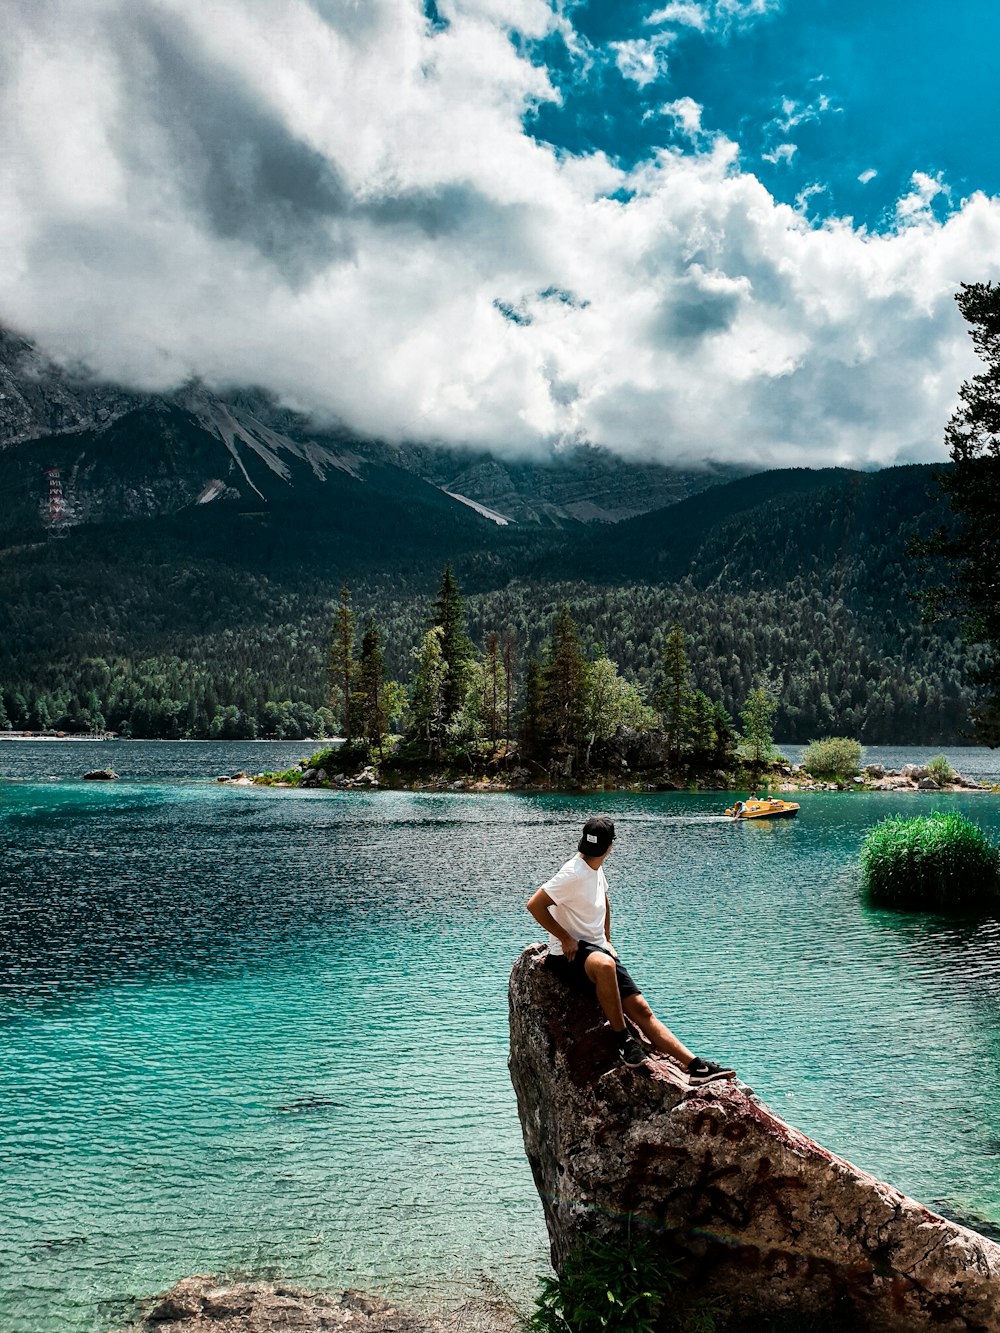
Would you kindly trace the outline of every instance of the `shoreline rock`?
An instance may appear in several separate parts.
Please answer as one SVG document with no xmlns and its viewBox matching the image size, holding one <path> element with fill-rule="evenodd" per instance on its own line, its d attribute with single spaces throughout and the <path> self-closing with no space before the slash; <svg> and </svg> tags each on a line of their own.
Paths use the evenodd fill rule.
<svg viewBox="0 0 1000 1333">
<path fill-rule="evenodd" d="M 500 1296 L 470 1296 L 459 1307 L 444 1314 L 405 1311 L 382 1297 L 361 1291 L 315 1292 L 290 1284 L 266 1282 L 227 1282 L 209 1274 L 188 1277 L 149 1302 L 143 1317 L 119 1333 L 262 1333 L 390 1333 L 504 1333 L 515 1333 L 519 1325 L 513 1307 Z"/>
<path fill-rule="evenodd" d="M 544 965 L 545 950 L 540 944 L 524 951 L 510 978 L 511 1075 L 518 1101 L 525 1147 L 543 1206 L 556 1269 L 587 1235 L 625 1239 L 629 1225 L 642 1226 L 645 1238 L 683 1259 L 690 1292 L 720 1297 L 740 1320 L 844 1311 L 852 1326 L 873 1333 L 921 1333 L 924 1329 L 1000 1333 L 1000 1245 L 933 1212 L 827 1150 L 778 1118 L 739 1082 L 726 1081 L 691 1090 L 677 1067 L 661 1056 L 634 1070 L 620 1064 L 595 1000 L 570 995 Z"/>
</svg>

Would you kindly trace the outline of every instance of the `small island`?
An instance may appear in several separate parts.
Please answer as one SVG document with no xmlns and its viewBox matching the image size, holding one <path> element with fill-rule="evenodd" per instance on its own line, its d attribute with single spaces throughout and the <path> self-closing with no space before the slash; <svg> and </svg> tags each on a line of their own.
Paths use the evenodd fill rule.
<svg viewBox="0 0 1000 1333">
<path fill-rule="evenodd" d="M 609 791 L 650 792 L 679 791 L 744 791 L 756 786 L 776 792 L 862 791 L 901 792 L 997 792 L 999 784 L 987 785 L 954 771 L 942 755 L 947 772 L 932 765 L 904 764 L 901 769 L 887 769 L 879 764 L 867 765 L 850 774 L 812 772 L 804 763 L 790 764 L 779 756 L 751 772 L 744 765 L 694 776 L 665 768 L 631 770 L 626 760 L 618 769 L 586 770 L 577 778 L 552 775 L 519 764 L 514 750 L 509 766 L 497 764 L 470 772 L 454 766 L 400 762 L 392 749 L 379 758 L 358 754 L 339 745 L 322 749 L 285 770 L 252 774 L 242 771 L 220 776 L 216 781 L 226 785 L 339 790 L 404 790 L 487 794 L 512 791 L 581 793 Z M 624 751 L 634 738 L 626 732 L 617 738 Z"/>
<path fill-rule="evenodd" d="M 725 706 L 693 682 L 686 635 L 677 623 L 666 634 L 659 681 L 647 692 L 621 675 L 606 654 L 586 655 L 581 632 L 565 603 L 556 615 L 538 660 L 530 658 L 520 681 L 513 638 L 491 631 L 480 654 L 465 632 L 463 600 L 450 567 L 446 565 L 408 685 L 385 679 L 380 631 L 370 622 L 356 657 L 350 590 L 344 585 L 328 661 L 330 704 L 341 720 L 342 738 L 283 771 L 222 776 L 220 782 L 284 787 L 492 792 L 515 791 L 589 791 L 752 790 L 763 785 L 785 792 L 803 790 L 978 790 L 981 784 L 954 771 L 944 755 L 925 766 L 908 764 L 898 771 L 863 763 L 862 745 L 849 737 L 827 737 L 811 742 L 797 765 L 776 751 L 771 728 L 778 704 L 773 687 L 766 679 L 749 690 L 737 725 Z"/>
</svg>

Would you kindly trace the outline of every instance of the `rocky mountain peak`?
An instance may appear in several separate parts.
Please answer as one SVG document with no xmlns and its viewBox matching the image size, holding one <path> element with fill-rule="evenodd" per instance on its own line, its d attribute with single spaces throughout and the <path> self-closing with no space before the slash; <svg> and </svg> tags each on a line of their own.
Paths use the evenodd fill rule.
<svg viewBox="0 0 1000 1333">
<path fill-rule="evenodd" d="M 28 340 L 0 327 L 0 447 L 43 436 L 94 429 L 108 424 L 145 401 L 145 397 L 120 387 L 94 381 L 81 372 L 74 373 L 61 366 Z"/>
</svg>

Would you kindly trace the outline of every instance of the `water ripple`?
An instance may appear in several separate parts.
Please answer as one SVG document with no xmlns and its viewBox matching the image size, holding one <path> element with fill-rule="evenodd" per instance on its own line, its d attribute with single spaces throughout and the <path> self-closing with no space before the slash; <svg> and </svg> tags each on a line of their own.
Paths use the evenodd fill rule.
<svg viewBox="0 0 1000 1333">
<path fill-rule="evenodd" d="M 537 935 L 523 900 L 573 850 L 583 816 L 602 808 L 618 821 L 619 839 L 609 863 L 615 940 L 657 1010 L 699 1053 L 729 1059 L 781 1114 L 860 1165 L 957 1215 L 1000 1220 L 1000 923 L 870 910 L 857 893 L 856 852 L 867 827 L 892 808 L 892 798 L 823 794 L 804 800 L 801 819 L 767 829 L 717 820 L 718 796 L 577 798 L 275 792 L 137 781 L 127 788 L 8 783 L 0 805 L 0 1002 L 6 1056 L 0 1068 L 0 1216 L 0 1331 L 9 1333 L 79 1333 L 110 1328 L 138 1297 L 196 1271 L 271 1272 L 309 1283 L 424 1287 L 486 1271 L 528 1289 L 544 1256 L 544 1232 L 506 1071 L 506 982 L 514 956 Z M 948 800 L 1000 832 L 995 802 L 954 796 Z"/>
</svg>

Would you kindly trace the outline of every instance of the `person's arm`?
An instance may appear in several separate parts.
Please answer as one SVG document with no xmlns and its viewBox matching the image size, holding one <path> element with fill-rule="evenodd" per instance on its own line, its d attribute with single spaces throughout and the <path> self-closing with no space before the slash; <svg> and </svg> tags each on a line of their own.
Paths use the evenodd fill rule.
<svg viewBox="0 0 1000 1333">
<path fill-rule="evenodd" d="M 605 926 L 605 935 L 610 949 L 613 956 L 617 958 L 617 952 L 611 944 L 611 917 L 610 900 L 609 896 L 605 893 L 606 903 Z"/>
<path fill-rule="evenodd" d="M 538 924 L 558 939 L 567 958 L 572 960 L 577 950 L 578 941 L 566 931 L 552 915 L 550 909 L 555 903 L 545 890 L 540 887 L 526 903 L 526 908 Z"/>
</svg>

